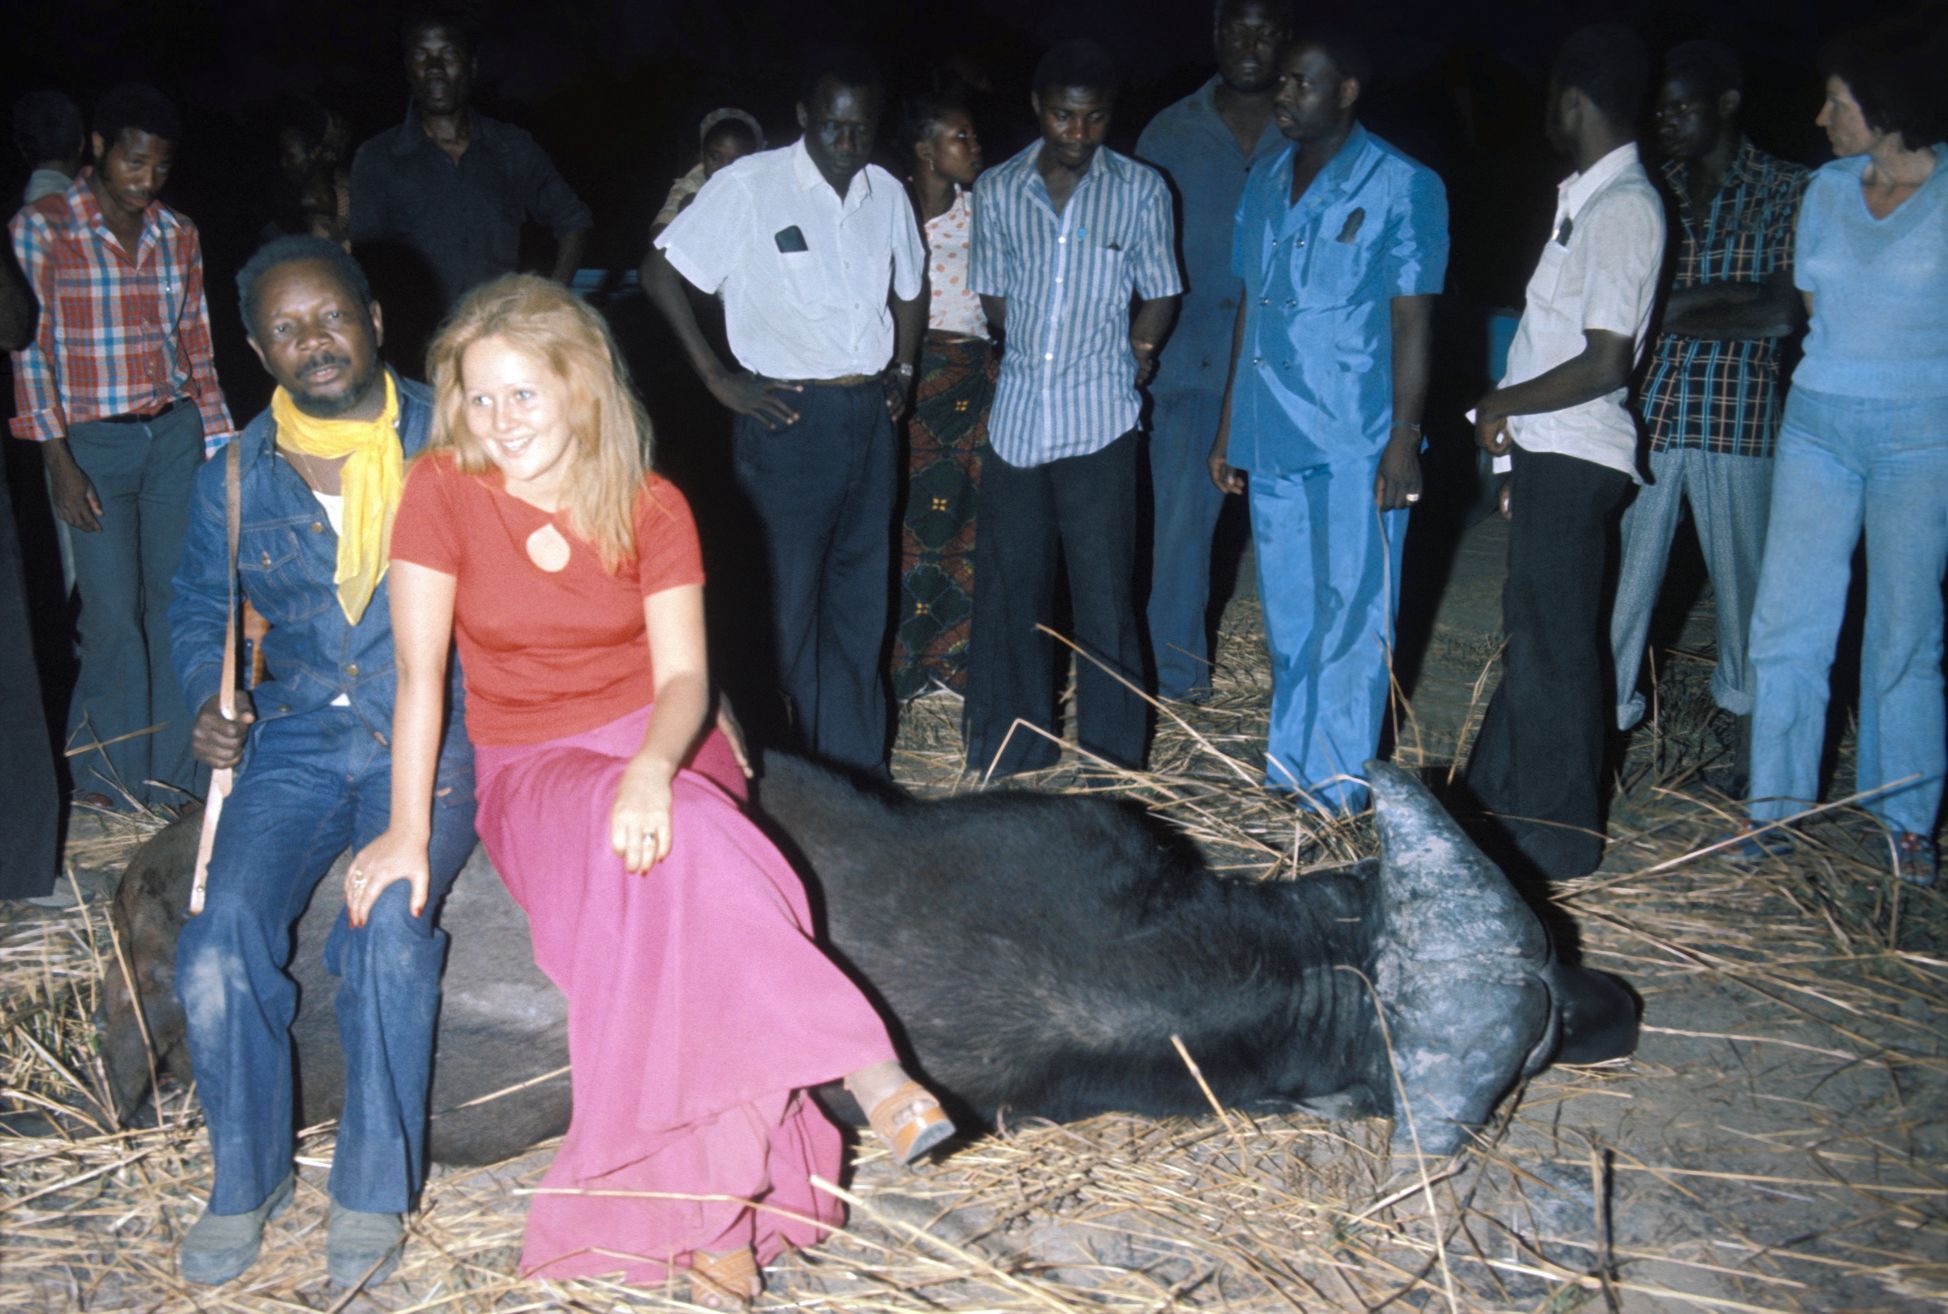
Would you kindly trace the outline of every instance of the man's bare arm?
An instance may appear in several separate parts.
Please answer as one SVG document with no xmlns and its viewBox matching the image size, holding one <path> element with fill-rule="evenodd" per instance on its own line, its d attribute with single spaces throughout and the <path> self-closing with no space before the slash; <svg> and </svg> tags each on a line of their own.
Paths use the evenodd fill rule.
<svg viewBox="0 0 1948 1314">
<path fill-rule="evenodd" d="M 1661 327 L 1665 332 L 1702 339 L 1750 339 L 1777 338 L 1790 335 L 1800 324 L 1800 300 L 1789 273 L 1781 269 L 1763 281 L 1722 281 L 1674 291 L 1669 294 Z"/>
<path fill-rule="evenodd" d="M 896 330 L 894 356 L 886 375 L 887 402 L 890 414 L 897 425 L 911 405 L 921 346 L 927 327 L 930 282 L 923 276 L 920 288 L 912 299 L 902 299 L 889 292 L 888 299 Z"/>
<path fill-rule="evenodd" d="M 1375 499 L 1382 510 L 1401 509 L 1420 497 L 1422 486 L 1419 458 L 1422 436 L 1421 424 L 1431 371 L 1431 344 L 1434 296 L 1426 295 L 1393 297 L 1389 305 L 1392 360 L 1392 425 L 1375 480 Z"/>
<path fill-rule="evenodd" d="M 1630 336 L 1603 330 L 1585 330 L 1585 348 L 1578 355 L 1527 381 L 1491 391 L 1477 406 L 1478 421 L 1499 420 L 1512 415 L 1541 414 L 1565 410 L 1603 396 L 1627 385 L 1634 358 L 1634 344 Z"/>
<path fill-rule="evenodd" d="M 1175 318 L 1181 299 L 1178 294 L 1140 301 L 1133 317 L 1130 333 L 1131 347 L 1138 360 L 1137 383 L 1146 383 L 1155 370 L 1156 353 Z"/>
<path fill-rule="evenodd" d="M 556 261 L 550 276 L 552 280 L 565 286 L 571 284 L 588 244 L 591 230 L 586 228 L 568 230 L 558 238 Z"/>
<path fill-rule="evenodd" d="M 992 333 L 999 339 L 1005 332 L 1007 307 L 1007 299 L 1003 296 L 992 296 L 981 293 L 979 300 Z"/>
<path fill-rule="evenodd" d="M 1231 346 L 1218 426 L 1208 458 L 1208 468 L 1213 481 L 1222 493 L 1236 495 L 1246 491 L 1245 474 L 1228 463 L 1228 441 L 1231 424 L 1236 373 L 1245 335 L 1246 313 L 1246 300 L 1241 297 L 1234 322 Z"/>
<path fill-rule="evenodd" d="M 798 386 L 762 382 L 748 372 L 732 370 L 723 363 L 705 338 L 678 273 L 661 249 L 652 246 L 641 268 L 641 281 L 649 298 L 670 325 L 691 365 L 714 398 L 734 413 L 750 415 L 771 430 L 796 424 L 799 414 L 777 393 L 801 391 Z"/>
</svg>

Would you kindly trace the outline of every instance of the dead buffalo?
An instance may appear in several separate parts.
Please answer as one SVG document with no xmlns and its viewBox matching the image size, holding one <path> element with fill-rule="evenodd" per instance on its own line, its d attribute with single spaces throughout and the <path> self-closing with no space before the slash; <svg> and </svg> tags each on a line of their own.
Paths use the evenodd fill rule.
<svg viewBox="0 0 1948 1314">
<path fill-rule="evenodd" d="M 1633 999 L 1611 978 L 1557 961 L 1542 923 L 1411 775 L 1380 764 L 1369 767 L 1379 820 L 1381 858 L 1285 882 L 1227 878 L 1204 870 L 1186 844 L 1134 809 L 1111 801 L 1006 790 L 931 802 L 852 782 L 810 763 L 774 756 L 756 794 L 763 820 L 813 883 L 832 948 L 881 1003 L 899 1039 L 933 1086 L 983 1122 L 1002 1112 L 1067 1120 L 1114 1109 L 1156 1115 L 1205 1113 L 1209 1106 L 1172 1042 L 1178 1037 L 1219 1099 L 1237 1107 L 1302 1108 L 1334 1116 L 1394 1115 L 1397 1147 L 1452 1152 L 1522 1077 L 1555 1058 L 1588 1062 L 1630 1053 L 1637 1033 Z M 564 1129 L 568 1116 L 563 1003 L 531 963 L 524 919 L 479 853 L 456 881 L 441 915 L 452 938 L 434 1072 L 431 1153 L 441 1162 L 490 1162 Z M 169 974 L 194 851 L 195 829 L 178 824 L 152 841 L 132 860 L 115 908 L 150 1032 L 167 1067 L 186 1077 L 187 1058 Z M 342 1075 L 321 944 L 341 904 L 341 881 L 328 877 L 300 926 L 294 966 L 303 994 L 295 1029 L 304 1120 L 334 1116 Z M 110 982 L 103 1054 L 122 1117 L 141 1099 L 149 1067 L 127 992 Z"/>
</svg>

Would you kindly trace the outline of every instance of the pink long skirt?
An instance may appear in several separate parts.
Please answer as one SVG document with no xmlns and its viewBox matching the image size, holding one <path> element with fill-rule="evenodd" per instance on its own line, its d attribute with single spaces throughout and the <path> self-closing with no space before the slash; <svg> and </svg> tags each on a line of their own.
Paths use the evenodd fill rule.
<svg viewBox="0 0 1948 1314">
<path fill-rule="evenodd" d="M 810 1187 L 811 1175 L 838 1180 L 841 1136 L 803 1090 L 895 1056 L 884 1024 L 862 994 L 813 941 L 807 896 L 798 875 L 739 808 L 744 786 L 727 746 L 714 732 L 674 783 L 673 849 L 643 876 L 627 872 L 609 846 L 609 813 L 625 763 L 642 743 L 648 707 L 592 731 L 530 746 L 477 746 L 478 832 L 503 880 L 529 917 L 536 961 L 568 997 L 572 1100 L 571 1126 L 530 1207 L 521 1266 L 527 1275 L 558 1278 L 618 1273 L 632 1285 L 658 1284 L 699 1250 L 721 1252 L 749 1245 L 764 1263 L 789 1246 L 814 1244 L 842 1220 L 842 1206 Z"/>
</svg>

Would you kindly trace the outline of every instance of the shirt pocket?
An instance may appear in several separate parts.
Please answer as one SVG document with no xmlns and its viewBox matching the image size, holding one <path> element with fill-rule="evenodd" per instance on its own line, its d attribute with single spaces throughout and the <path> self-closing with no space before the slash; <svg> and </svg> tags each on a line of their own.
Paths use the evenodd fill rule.
<svg viewBox="0 0 1948 1314">
<path fill-rule="evenodd" d="M 1358 242 L 1329 238 L 1312 243 L 1303 285 L 1308 304 L 1317 307 L 1343 306 L 1353 301 L 1360 285 L 1365 262 L 1363 250 Z"/>
<path fill-rule="evenodd" d="M 818 254 L 808 250 L 776 253 L 779 285 L 788 292 L 798 311 L 810 318 L 820 318 L 826 313 L 828 296 Z"/>
<path fill-rule="evenodd" d="M 1546 243 L 1525 292 L 1526 304 L 1531 306 L 1546 305 L 1557 302 L 1565 295 L 1574 291 L 1568 284 L 1576 280 L 1569 272 L 1568 248 L 1552 237 Z"/>
<path fill-rule="evenodd" d="M 243 528 L 239 538 L 238 571 L 244 594 L 273 627 L 288 625 L 315 617 L 337 600 L 329 569 L 316 581 L 304 567 L 304 548 L 297 529 L 287 525 Z"/>
<path fill-rule="evenodd" d="M 1304 290 L 1307 304 L 1319 307 L 1344 306 L 1357 300 L 1374 267 L 1387 216 L 1384 212 L 1361 204 L 1331 205 L 1321 213 L 1309 242 L 1310 257 L 1306 263 Z"/>
<path fill-rule="evenodd" d="M 1092 239 L 1077 243 L 1075 247 L 1076 286 L 1070 290 L 1077 293 L 1097 294 L 1102 293 L 1129 295 L 1132 287 L 1132 274 L 1123 239 L 1108 237 L 1101 241 Z"/>
</svg>

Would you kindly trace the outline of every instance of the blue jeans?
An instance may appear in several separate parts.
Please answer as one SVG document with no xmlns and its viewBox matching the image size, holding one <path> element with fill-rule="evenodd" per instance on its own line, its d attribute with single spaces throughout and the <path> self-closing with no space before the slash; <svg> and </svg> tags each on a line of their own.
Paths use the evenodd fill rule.
<svg viewBox="0 0 1948 1314">
<path fill-rule="evenodd" d="M 1377 461 L 1358 461 L 1336 466 L 1317 466 L 1292 475 L 1252 475 L 1248 484 L 1258 580 L 1273 681 L 1266 785 L 1282 791 L 1300 790 L 1323 808 L 1357 810 L 1365 806 L 1364 764 L 1377 751 L 1390 694 L 1393 626 L 1399 595 L 1400 564 L 1409 515 L 1406 509 L 1381 512 L 1373 499 Z"/>
<path fill-rule="evenodd" d="M 80 665 L 68 723 L 72 744 L 106 743 L 73 759 L 74 788 L 149 804 L 179 804 L 202 792 L 204 780 L 188 746 L 193 709 L 187 709 L 170 658 L 168 607 L 173 594 L 172 577 L 183 550 L 195 473 L 203 458 L 203 428 L 195 405 L 182 402 L 153 422 L 103 421 L 74 424 L 66 437 L 71 456 L 89 478 L 103 507 L 98 531 L 71 534 L 79 613 Z"/>
<path fill-rule="evenodd" d="M 1939 812 L 1944 774 L 1943 577 L 1948 555 L 1948 398 L 1900 402 L 1845 397 L 1794 388 L 1788 398 L 1777 455 L 1765 552 L 1753 615 L 1750 651 L 1757 678 L 1750 816 L 1763 822 L 1788 816 L 1815 802 L 1834 657 L 1848 590 L 1852 553 L 1865 528 L 1867 567 L 1866 611 L 1861 668 L 1856 790 L 1873 793 L 1863 805 L 1892 831 L 1931 834 Z"/>
<path fill-rule="evenodd" d="M 264 721 L 252 733 L 247 760 L 224 807 L 210 867 L 205 910 L 185 923 L 178 941 L 176 987 L 184 1009 L 192 1064 L 206 1116 L 215 1168 L 210 1211 L 234 1215 L 256 1208 L 291 1169 L 293 1149 L 293 1068 L 289 1030 L 297 1008 L 297 988 L 287 972 L 295 926 L 336 856 L 381 834 L 390 819 L 391 752 L 352 710 L 329 706 L 314 713 Z M 342 910 L 325 947 L 326 966 L 340 979 L 335 1008 L 346 1070 L 346 1088 L 330 1179 L 331 1197 L 349 1209 L 403 1213 L 422 1181 L 432 1044 L 447 937 L 434 926 L 437 904 L 475 844 L 471 761 L 462 745 L 449 745 L 437 775 L 429 857 L 431 885 L 426 913 L 415 919 L 404 883 L 385 889 L 364 928 L 353 930 Z"/>
<path fill-rule="evenodd" d="M 1207 613 L 1210 601 L 1213 540 L 1225 497 L 1210 479 L 1208 459 L 1221 408 L 1221 394 L 1204 392 L 1156 392 L 1149 448 L 1154 521 L 1151 583 L 1147 606 L 1148 630 L 1159 696 L 1175 699 L 1211 687 Z"/>
</svg>

